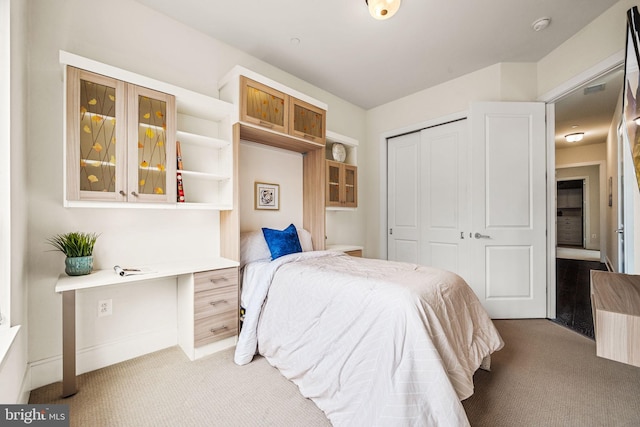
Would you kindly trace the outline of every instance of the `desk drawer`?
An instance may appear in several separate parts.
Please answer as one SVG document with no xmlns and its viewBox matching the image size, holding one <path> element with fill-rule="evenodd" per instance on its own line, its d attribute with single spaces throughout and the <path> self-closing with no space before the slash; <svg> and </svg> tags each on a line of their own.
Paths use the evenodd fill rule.
<svg viewBox="0 0 640 427">
<path fill-rule="evenodd" d="M 195 321 L 194 344 L 197 347 L 226 338 L 231 337 L 237 334 L 237 324 L 238 320 L 237 311 L 233 310 L 226 313 L 200 319 Z"/>
<path fill-rule="evenodd" d="M 199 319 L 224 313 L 231 311 L 237 313 L 238 309 L 238 290 L 237 286 L 229 286 L 195 293 L 194 308 L 194 316 L 196 320 Z"/>
<path fill-rule="evenodd" d="M 226 269 L 214 270 L 209 271 L 194 273 L 195 288 L 194 291 L 197 292 L 205 291 L 223 287 L 236 286 L 238 285 L 238 268 L 230 268 Z"/>
</svg>

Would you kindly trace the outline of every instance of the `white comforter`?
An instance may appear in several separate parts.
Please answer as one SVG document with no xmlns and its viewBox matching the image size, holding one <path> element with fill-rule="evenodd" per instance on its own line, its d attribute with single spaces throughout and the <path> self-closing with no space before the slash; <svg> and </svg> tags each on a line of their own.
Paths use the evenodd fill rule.
<svg viewBox="0 0 640 427">
<path fill-rule="evenodd" d="M 500 336 L 474 293 L 459 276 L 442 270 L 409 264 L 352 257 L 328 250 L 289 255 L 245 269 L 242 300 L 247 312 L 234 359 L 239 364 L 249 363 L 256 352 L 256 341 L 260 353 L 287 378 L 296 383 L 304 396 L 312 399 L 335 426 L 461 426 L 469 425 L 461 401 L 473 394 L 473 375 L 485 357 L 504 346 Z"/>
</svg>

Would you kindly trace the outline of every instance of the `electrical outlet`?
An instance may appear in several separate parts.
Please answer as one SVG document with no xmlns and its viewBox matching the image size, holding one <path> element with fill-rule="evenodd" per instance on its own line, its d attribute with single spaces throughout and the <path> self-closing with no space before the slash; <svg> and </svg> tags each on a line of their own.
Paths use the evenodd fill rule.
<svg viewBox="0 0 640 427">
<path fill-rule="evenodd" d="M 98 303 L 98 317 L 108 316 L 112 315 L 112 299 L 108 299 L 106 300 L 99 300 Z"/>
</svg>

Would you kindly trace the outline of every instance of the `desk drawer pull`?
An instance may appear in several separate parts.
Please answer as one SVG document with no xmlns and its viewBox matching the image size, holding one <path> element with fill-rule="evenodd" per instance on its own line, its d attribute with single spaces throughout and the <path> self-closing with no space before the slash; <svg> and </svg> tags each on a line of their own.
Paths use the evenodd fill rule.
<svg viewBox="0 0 640 427">
<path fill-rule="evenodd" d="M 225 282 L 229 280 L 228 278 L 223 276 L 224 277 L 220 277 L 218 280 L 212 279 L 214 278 L 209 279 L 212 284 L 214 284 L 218 282 L 219 281 Z"/>
<path fill-rule="evenodd" d="M 211 328 L 210 331 L 212 334 L 216 334 L 216 333 L 221 331 L 229 329 L 228 328 L 228 326 L 224 325 L 218 328 Z"/>
<path fill-rule="evenodd" d="M 226 304 L 229 302 L 226 300 L 217 300 L 219 301 L 213 301 L 208 303 L 213 306 L 223 303 Z"/>
</svg>

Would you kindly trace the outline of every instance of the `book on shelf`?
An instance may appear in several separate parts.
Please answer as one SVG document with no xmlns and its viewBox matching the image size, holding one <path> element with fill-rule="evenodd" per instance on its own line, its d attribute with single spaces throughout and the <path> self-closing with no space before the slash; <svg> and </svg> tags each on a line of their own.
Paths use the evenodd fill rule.
<svg viewBox="0 0 640 427">
<path fill-rule="evenodd" d="M 181 171 L 183 170 L 183 164 L 182 159 L 181 146 L 180 141 L 176 141 L 177 165 L 177 203 L 185 203 L 185 196 L 184 191 L 183 180 Z"/>
</svg>

